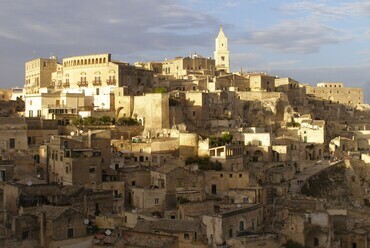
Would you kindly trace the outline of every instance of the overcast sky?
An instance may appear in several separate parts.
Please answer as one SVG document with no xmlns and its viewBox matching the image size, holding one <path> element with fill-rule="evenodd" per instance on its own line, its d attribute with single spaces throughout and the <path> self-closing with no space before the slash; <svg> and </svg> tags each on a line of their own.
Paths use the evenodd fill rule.
<svg viewBox="0 0 370 248">
<path fill-rule="evenodd" d="M 367 96 L 370 89 L 370 0 L 322 0 L 300 1 L 278 0 L 16 0 L 0 0 L 0 80 L 1 88 L 23 86 L 24 78 L 24 63 L 34 58 L 56 56 L 60 58 L 77 55 L 100 53 L 111 53 L 113 58 L 127 62 L 160 60 L 177 56 L 186 56 L 195 52 L 204 56 L 213 56 L 214 40 L 221 24 L 229 40 L 231 66 L 234 71 L 266 71 L 273 75 L 289 76 L 303 83 L 315 84 L 322 81 L 342 81 L 348 86 L 365 87 Z"/>
</svg>

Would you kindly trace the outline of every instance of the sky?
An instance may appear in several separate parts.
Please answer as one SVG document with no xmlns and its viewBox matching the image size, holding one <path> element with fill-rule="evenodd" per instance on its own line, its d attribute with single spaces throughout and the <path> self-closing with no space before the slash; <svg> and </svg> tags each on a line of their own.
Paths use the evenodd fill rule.
<svg viewBox="0 0 370 248">
<path fill-rule="evenodd" d="M 35 58 L 55 56 L 62 58 L 71 56 L 102 53 L 111 53 L 113 59 L 132 63 L 136 61 L 160 61 L 178 56 L 187 56 L 195 52 L 206 57 L 213 57 L 216 36 L 221 25 L 229 41 L 231 67 L 233 71 L 263 71 L 275 76 L 294 78 L 300 82 L 314 85 L 319 82 L 327 81 L 344 82 L 347 87 L 364 87 L 366 99 L 370 102 L 370 0 L 321 0 L 301 1 L 279 0 L 77 0 L 0 0 L 0 88 L 7 88 L 24 85 L 24 63 Z"/>
</svg>

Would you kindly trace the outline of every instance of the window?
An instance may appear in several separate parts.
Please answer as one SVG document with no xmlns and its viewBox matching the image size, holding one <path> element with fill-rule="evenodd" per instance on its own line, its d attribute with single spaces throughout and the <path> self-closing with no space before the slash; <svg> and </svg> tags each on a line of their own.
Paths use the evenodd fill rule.
<svg viewBox="0 0 370 248">
<path fill-rule="evenodd" d="M 231 228 L 229 228 L 229 238 L 232 238 L 233 236 L 233 229 Z"/>
<path fill-rule="evenodd" d="M 221 60 L 224 61 L 225 61 L 225 56 L 221 56 Z"/>
<path fill-rule="evenodd" d="M 90 167 L 89 169 L 89 173 L 94 174 L 95 172 L 95 167 Z"/>
<path fill-rule="evenodd" d="M 190 239 L 190 235 L 188 233 L 184 233 L 184 238 L 185 240 L 189 240 Z"/>
<path fill-rule="evenodd" d="M 66 174 L 69 174 L 69 167 L 67 166 L 66 165 L 65 170 Z"/>
<path fill-rule="evenodd" d="M 211 190 L 212 194 L 217 194 L 217 186 L 214 184 L 211 185 Z"/>
<path fill-rule="evenodd" d="M 22 239 L 26 239 L 30 237 L 30 235 L 29 231 L 23 231 L 22 234 Z"/>
<path fill-rule="evenodd" d="M 136 184 L 135 180 L 134 182 L 133 180 L 131 183 L 132 186 L 135 186 Z"/>
<path fill-rule="evenodd" d="M 37 117 L 41 117 L 41 110 L 37 110 Z"/>
<path fill-rule="evenodd" d="M 239 174 L 239 178 L 242 178 L 242 174 Z"/>
<path fill-rule="evenodd" d="M 74 234 L 73 232 L 73 228 L 68 228 L 67 231 L 67 238 L 73 238 Z"/>
<path fill-rule="evenodd" d="M 155 205 L 159 205 L 159 198 L 155 198 Z"/>
<path fill-rule="evenodd" d="M 99 88 L 97 88 L 96 91 L 96 95 L 99 95 Z"/>
<path fill-rule="evenodd" d="M 14 138 L 10 138 L 9 141 L 9 147 L 10 149 L 14 149 L 15 147 L 15 139 Z"/>
<path fill-rule="evenodd" d="M 0 182 L 5 181 L 5 170 L 0 170 Z"/>
<path fill-rule="evenodd" d="M 184 185 L 184 179 L 182 178 L 178 178 L 176 179 L 177 183 L 176 185 L 178 185 L 175 187 L 183 187 Z"/>
<path fill-rule="evenodd" d="M 240 221 L 239 226 L 239 231 L 243 231 L 244 229 L 244 221 Z"/>
<path fill-rule="evenodd" d="M 220 174 L 220 178 L 223 178 L 223 174 Z"/>
<path fill-rule="evenodd" d="M 314 247 L 318 247 L 319 246 L 319 242 L 318 238 L 314 238 Z"/>
<path fill-rule="evenodd" d="M 232 178 L 233 176 L 233 174 L 229 174 L 229 177 Z"/>
<path fill-rule="evenodd" d="M 196 187 L 196 181 L 192 181 L 192 187 Z"/>
<path fill-rule="evenodd" d="M 29 117 L 33 117 L 33 110 L 29 110 Z"/>
<path fill-rule="evenodd" d="M 195 111 L 193 111 L 193 116 L 195 116 Z"/>
</svg>

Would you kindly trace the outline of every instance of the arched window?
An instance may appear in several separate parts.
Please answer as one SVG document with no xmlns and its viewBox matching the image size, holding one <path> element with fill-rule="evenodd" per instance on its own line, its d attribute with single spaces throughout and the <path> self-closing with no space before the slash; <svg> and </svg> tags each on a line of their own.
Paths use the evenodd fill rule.
<svg viewBox="0 0 370 248">
<path fill-rule="evenodd" d="M 99 63 L 102 63 L 102 58 L 100 58 L 99 61 Z"/>
<path fill-rule="evenodd" d="M 87 59 L 85 59 L 84 63 L 86 66 L 87 62 Z"/>
<path fill-rule="evenodd" d="M 98 61 L 98 58 L 96 58 L 96 62 L 95 60 L 96 64 L 100 63 Z"/>
<path fill-rule="evenodd" d="M 103 63 L 106 63 L 106 58 L 103 58 Z"/>
<path fill-rule="evenodd" d="M 89 58 L 88 60 L 88 64 L 91 64 L 91 60 Z"/>
</svg>

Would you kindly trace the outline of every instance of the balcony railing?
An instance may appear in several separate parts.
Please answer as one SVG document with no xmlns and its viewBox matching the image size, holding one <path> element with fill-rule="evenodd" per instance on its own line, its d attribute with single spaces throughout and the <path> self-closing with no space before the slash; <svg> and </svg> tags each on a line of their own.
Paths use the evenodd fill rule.
<svg viewBox="0 0 370 248">
<path fill-rule="evenodd" d="M 116 85 L 116 79 L 107 79 L 106 81 L 107 85 Z"/>
<path fill-rule="evenodd" d="M 102 81 L 100 80 L 94 80 L 93 83 L 94 86 L 101 86 L 102 85 Z"/>
<path fill-rule="evenodd" d="M 88 86 L 88 82 L 86 81 L 78 81 L 77 85 L 80 87 L 87 87 Z"/>
</svg>

